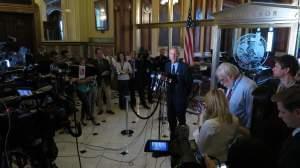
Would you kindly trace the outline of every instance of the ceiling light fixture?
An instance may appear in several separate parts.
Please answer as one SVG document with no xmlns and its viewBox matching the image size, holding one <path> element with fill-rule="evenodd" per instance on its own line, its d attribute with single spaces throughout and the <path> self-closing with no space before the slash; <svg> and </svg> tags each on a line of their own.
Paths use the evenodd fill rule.
<svg viewBox="0 0 300 168">
<path fill-rule="evenodd" d="M 164 5 L 168 3 L 168 0 L 161 0 L 160 3 L 162 5 Z M 179 0 L 173 0 L 173 5 L 177 4 L 178 2 L 179 4 Z"/>
</svg>

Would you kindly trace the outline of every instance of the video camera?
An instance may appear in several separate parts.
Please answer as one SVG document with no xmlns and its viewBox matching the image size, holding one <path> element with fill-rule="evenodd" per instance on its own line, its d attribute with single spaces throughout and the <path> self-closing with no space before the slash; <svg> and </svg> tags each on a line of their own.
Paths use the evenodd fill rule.
<svg viewBox="0 0 300 168">
<path fill-rule="evenodd" d="M 92 76 L 97 75 L 96 72 L 97 72 L 95 68 L 96 67 L 89 66 L 87 65 L 83 66 L 75 64 L 69 64 L 71 65 L 64 63 L 60 64 L 51 64 L 50 67 L 50 72 L 54 73 L 55 74 L 63 74 L 70 77 L 76 78 L 80 78 L 83 73 L 85 77 L 88 76 Z"/>
<path fill-rule="evenodd" d="M 55 83 L 48 83 L 48 85 L 41 84 L 36 71 L 26 75 L 27 71 L 17 72 L 11 72 L 10 74 L 6 74 L 7 77 L 16 75 L 20 77 L 11 81 L 6 81 L 1 83 L 0 106 L 0 150 L 1 156 L 4 156 L 1 149 L 8 149 L 6 153 L 10 154 L 9 158 L 13 158 L 15 155 L 25 160 L 30 160 L 32 167 L 49 167 L 53 162 L 57 156 L 57 148 L 53 138 L 57 130 L 62 128 L 69 131 L 68 132 L 73 136 L 77 137 L 81 135 L 81 128 L 79 123 L 75 122 L 75 128 L 71 128 L 71 122 L 68 117 L 73 114 L 75 115 L 76 109 L 74 101 L 65 93 L 57 92 L 55 89 Z M 6 168 L 8 163 L 0 158 L 0 167 Z M 20 154 L 25 154 L 24 156 Z"/>
</svg>

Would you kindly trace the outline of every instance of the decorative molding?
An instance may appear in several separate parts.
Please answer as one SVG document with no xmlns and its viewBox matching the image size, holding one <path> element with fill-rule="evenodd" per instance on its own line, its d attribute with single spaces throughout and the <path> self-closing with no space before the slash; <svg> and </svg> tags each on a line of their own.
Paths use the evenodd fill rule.
<svg viewBox="0 0 300 168">
<path fill-rule="evenodd" d="M 55 46 L 62 46 L 77 45 L 86 45 L 89 43 L 87 42 L 73 42 L 69 41 L 71 42 L 59 41 L 45 41 L 40 43 L 42 44 L 40 45 L 46 46 L 44 45 L 50 46 L 54 45 Z"/>
<path fill-rule="evenodd" d="M 34 13 L 34 6 L 33 4 L 29 5 L 18 4 L 6 3 L 0 3 L 0 12 L 6 12 L 21 13 Z"/>
<path fill-rule="evenodd" d="M 296 6 L 283 4 L 266 3 L 252 2 L 253 3 L 242 4 L 230 9 L 215 13 L 214 15 L 215 19 L 207 19 L 203 20 L 195 21 L 195 26 L 211 26 L 218 25 L 224 28 L 243 27 L 257 27 L 258 25 L 261 27 L 268 27 L 271 25 L 278 27 L 284 27 L 293 23 L 298 23 L 300 15 L 300 8 Z M 137 29 L 154 28 L 161 28 L 180 27 L 184 27 L 187 21 L 178 21 L 174 22 L 155 23 L 143 24 L 136 24 Z"/>
<path fill-rule="evenodd" d="M 250 3 L 239 5 L 237 7 L 225 10 L 221 12 L 218 12 L 214 14 L 215 19 L 215 23 L 219 25 L 244 24 L 278 24 L 291 23 L 295 23 L 299 22 L 299 7 L 291 5 L 281 4 L 269 3 L 254 2 Z"/>
<path fill-rule="evenodd" d="M 171 22 L 157 23 L 141 24 L 137 24 L 136 26 L 141 29 L 146 28 L 162 28 L 179 27 L 185 27 L 186 23 L 186 21 L 177 21 L 175 22 Z M 214 20 L 208 19 L 209 20 L 205 20 L 195 21 L 195 25 L 198 26 L 211 26 L 215 25 Z"/>
<path fill-rule="evenodd" d="M 91 37 L 90 39 L 89 37 L 89 42 L 100 43 L 114 43 L 114 38 L 101 38 Z"/>
<path fill-rule="evenodd" d="M 47 52 L 51 52 L 49 51 L 56 50 L 57 52 L 61 52 L 61 51 L 66 49 L 69 50 L 72 55 L 72 57 L 94 57 L 94 52 L 95 48 L 99 48 L 103 49 L 104 54 L 107 55 L 114 55 L 114 43 L 109 43 L 89 42 L 65 42 L 57 41 L 54 41 L 50 42 L 41 42 L 41 44 L 40 46 Z"/>
</svg>

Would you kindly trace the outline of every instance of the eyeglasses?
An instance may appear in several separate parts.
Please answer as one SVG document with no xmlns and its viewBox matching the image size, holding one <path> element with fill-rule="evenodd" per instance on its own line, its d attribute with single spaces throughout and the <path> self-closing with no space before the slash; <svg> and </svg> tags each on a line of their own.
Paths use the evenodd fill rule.
<svg viewBox="0 0 300 168">
<path fill-rule="evenodd" d="M 224 82 L 226 79 L 226 77 L 218 77 L 218 81 L 221 83 L 225 83 Z"/>
</svg>

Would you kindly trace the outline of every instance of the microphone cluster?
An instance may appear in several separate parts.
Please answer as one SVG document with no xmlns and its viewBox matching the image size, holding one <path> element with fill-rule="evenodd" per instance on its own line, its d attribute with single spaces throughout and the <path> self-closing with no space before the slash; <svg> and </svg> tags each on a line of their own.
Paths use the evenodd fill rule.
<svg viewBox="0 0 300 168">
<path fill-rule="evenodd" d="M 167 89 L 168 85 L 173 84 L 176 82 L 176 75 L 168 74 L 162 72 L 160 73 L 153 73 L 150 75 L 151 79 L 151 90 L 154 91 L 164 90 L 165 91 Z"/>
</svg>

